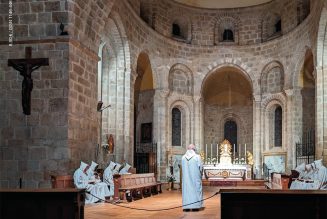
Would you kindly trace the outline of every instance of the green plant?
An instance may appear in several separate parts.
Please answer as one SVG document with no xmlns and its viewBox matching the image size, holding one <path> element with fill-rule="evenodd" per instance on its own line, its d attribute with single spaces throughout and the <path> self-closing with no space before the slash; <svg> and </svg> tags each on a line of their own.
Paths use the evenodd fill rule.
<svg viewBox="0 0 327 219">
<path fill-rule="evenodd" d="M 168 176 L 167 175 L 167 180 L 168 182 L 172 182 L 176 181 L 175 177 L 172 175 Z"/>
</svg>

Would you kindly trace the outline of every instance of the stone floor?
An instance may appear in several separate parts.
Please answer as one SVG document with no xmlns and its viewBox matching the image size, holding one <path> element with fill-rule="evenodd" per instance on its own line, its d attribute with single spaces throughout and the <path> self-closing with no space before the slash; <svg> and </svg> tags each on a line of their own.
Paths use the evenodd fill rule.
<svg viewBox="0 0 327 219">
<path fill-rule="evenodd" d="M 110 204 L 104 203 L 91 204 L 85 206 L 85 218 L 87 219 L 124 218 L 150 218 L 155 219 L 160 218 L 164 219 L 171 218 L 193 218 L 220 219 L 220 199 L 218 194 L 212 198 L 205 201 L 203 210 L 196 212 L 183 212 L 182 208 L 178 208 L 170 210 L 160 211 L 148 211 L 134 210 L 116 206 Z M 166 191 L 168 190 L 164 189 L 162 194 L 157 195 L 136 201 L 128 203 L 120 203 L 121 206 L 136 208 L 153 209 L 161 209 L 174 207 L 182 205 L 182 195 L 180 190 Z M 204 186 L 203 189 L 204 194 L 204 198 L 210 197 L 220 189 L 217 187 L 210 187 Z M 250 187 L 254 189 L 257 187 Z"/>
</svg>

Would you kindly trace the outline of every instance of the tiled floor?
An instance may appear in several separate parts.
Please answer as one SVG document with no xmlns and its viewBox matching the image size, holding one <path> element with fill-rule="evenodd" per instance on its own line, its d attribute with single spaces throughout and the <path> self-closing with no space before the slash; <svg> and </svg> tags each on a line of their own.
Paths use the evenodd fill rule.
<svg viewBox="0 0 327 219">
<path fill-rule="evenodd" d="M 85 219 L 123 218 L 150 218 L 155 219 L 160 218 L 164 219 L 169 218 L 204 218 L 209 219 L 213 218 L 217 219 L 220 218 L 220 199 L 218 195 L 217 195 L 212 198 L 204 202 L 204 209 L 198 212 L 183 212 L 181 208 L 174 209 L 170 210 L 160 211 L 148 211 L 134 210 L 116 206 L 110 204 L 104 203 L 93 204 L 85 206 Z M 182 205 L 182 195 L 180 190 L 168 191 L 164 189 L 162 194 L 157 195 L 146 198 L 128 203 L 124 203 L 120 204 L 122 206 L 135 208 L 154 209 L 160 209 L 169 208 Z M 203 187 L 204 198 L 208 197 L 214 194 L 218 191 L 219 187 Z"/>
</svg>

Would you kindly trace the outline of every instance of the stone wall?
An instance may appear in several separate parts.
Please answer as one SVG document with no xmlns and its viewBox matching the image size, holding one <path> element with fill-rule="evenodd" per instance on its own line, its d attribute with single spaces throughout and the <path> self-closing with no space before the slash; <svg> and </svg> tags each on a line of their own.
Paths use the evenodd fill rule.
<svg viewBox="0 0 327 219">
<path fill-rule="evenodd" d="M 145 51 L 150 59 L 154 77 L 155 95 L 153 99 L 153 134 L 158 143 L 159 174 L 163 179 L 166 162 L 165 152 L 170 143 L 169 124 L 169 112 L 174 104 L 181 103 L 186 111 L 186 144 L 195 141 L 204 142 L 205 117 L 206 111 L 202 111 L 201 99 L 202 85 L 207 75 L 224 66 L 235 67 L 248 76 L 255 99 L 254 108 L 244 112 L 243 120 L 251 113 L 252 117 L 244 122 L 250 126 L 243 138 L 250 142 L 252 137 L 254 156 L 257 168 L 260 168 L 262 155 L 261 146 L 266 136 L 263 113 L 264 107 L 277 100 L 282 104 L 285 120 L 285 126 L 282 150 L 288 153 L 287 164 L 289 168 L 294 167 L 294 142 L 302 135 L 302 117 L 308 113 L 302 113 L 303 102 L 297 79 L 303 65 L 306 49 L 311 49 L 319 67 L 322 62 L 317 55 L 323 46 L 319 40 L 323 35 L 317 32 L 323 0 L 311 1 L 311 14 L 305 19 L 303 14 L 297 15 L 296 1 L 276 0 L 264 5 L 239 9 L 215 10 L 203 10 L 181 6 L 171 1 L 154 1 L 145 9 L 151 13 L 149 24 L 143 22 L 139 15 L 141 2 L 147 4 L 147 1 L 123 1 L 70 1 L 14 2 L 15 13 L 13 18 L 16 44 L 9 49 L 8 40 L 7 3 L 1 3 L 0 16 L 0 80 L 1 86 L 0 109 L 3 114 L 0 120 L 1 137 L 0 142 L 0 171 L 1 187 L 16 187 L 21 176 L 26 187 L 50 187 L 49 174 L 71 174 L 81 159 L 88 162 L 95 158 L 95 149 L 98 142 L 99 116 L 96 111 L 97 95 L 97 56 L 101 40 L 106 41 L 114 55 L 115 70 L 117 85 L 108 85 L 116 88 L 116 95 L 112 97 L 115 109 L 109 117 L 117 118 L 115 123 L 108 122 L 107 131 L 116 133 L 117 157 L 132 160 L 133 138 L 133 90 L 138 54 Z M 20 102 L 21 76 L 15 71 L 7 66 L 7 58 L 24 58 L 24 48 L 28 45 L 33 46 L 33 57 L 49 57 L 50 67 L 42 67 L 33 73 L 34 85 L 32 104 L 32 116 L 22 116 Z M 262 95 L 261 79 L 267 65 L 273 61 L 279 62 L 285 76 L 280 82 L 281 93 Z M 317 71 L 317 81 L 316 90 L 318 155 L 326 157 L 326 150 L 323 109 L 322 70 Z M 170 95 L 169 74 L 176 63 L 185 65 L 192 78 L 191 96 L 183 94 L 185 87 L 181 81 L 178 94 Z M 282 20 L 282 33 L 266 40 L 262 38 L 263 27 L 261 24 L 268 10 L 278 14 Z M 218 33 L 226 25 L 232 25 L 238 35 L 234 44 L 219 43 Z M 177 19 L 186 29 L 187 40 L 180 40 L 171 37 L 171 24 Z M 59 23 L 64 22 L 69 33 L 69 37 L 55 37 L 60 34 Z M 277 76 L 271 84 L 277 89 L 278 85 Z M 179 154 L 183 153 L 184 148 L 180 148 Z"/>
<path fill-rule="evenodd" d="M 64 174 L 71 173 L 70 166 L 70 150 L 68 146 L 68 117 L 69 81 L 67 73 L 68 71 L 69 44 L 67 40 L 62 38 L 53 38 L 55 39 L 41 41 L 37 44 L 17 44 L 12 47 L 5 45 L 1 45 L 0 71 L 1 73 L 1 93 L 0 97 L 1 113 L 0 131 L 1 135 L 0 150 L 1 163 L 0 168 L 0 177 L 1 187 L 6 187 L 17 188 L 20 177 L 23 181 L 23 187 L 50 187 L 50 174 Z M 21 90 L 23 77 L 15 70 L 7 65 L 8 59 L 24 58 L 25 46 L 32 46 L 32 58 L 49 58 L 49 66 L 42 67 L 32 73 L 34 85 L 32 93 L 31 108 L 31 115 L 27 116 L 23 114 L 21 103 Z"/>
<path fill-rule="evenodd" d="M 153 125 L 153 102 L 154 90 L 146 90 L 140 92 L 139 95 L 137 107 L 136 134 L 136 142 L 141 142 L 141 124 L 146 123 L 152 123 L 152 127 Z"/>
<path fill-rule="evenodd" d="M 269 40 L 275 38 L 275 25 L 280 19 L 282 22 L 282 30 L 280 34 L 286 34 L 295 28 L 299 21 L 302 22 L 309 13 L 302 8 L 298 9 L 299 5 L 298 1 L 288 1 L 276 0 L 269 3 L 253 7 L 232 9 L 218 9 L 212 10 L 187 7 L 172 1 L 143 1 L 139 5 L 139 1 L 129 1 L 137 13 L 142 12 L 142 19 L 151 27 L 156 31 L 161 34 L 168 37 L 172 37 L 172 24 L 175 23 L 179 25 L 184 32 L 185 27 L 190 33 L 185 34 L 180 34 L 184 41 L 195 45 L 219 45 L 222 41 L 222 36 L 225 29 L 229 29 L 233 31 L 234 35 L 234 44 L 247 45 Z M 233 45 L 233 43 L 227 42 L 222 44 Z"/>
<path fill-rule="evenodd" d="M 252 131 L 253 129 L 252 121 L 253 121 L 252 115 L 253 113 L 252 106 L 233 106 L 232 109 L 228 109 L 228 108 L 215 105 L 211 105 L 205 104 L 204 123 L 204 140 L 206 145 L 213 144 L 220 144 L 224 139 L 224 125 L 227 120 L 231 120 L 237 123 L 237 143 L 242 145 L 247 144 L 247 150 L 252 150 L 253 140 L 252 141 L 253 135 Z"/>
</svg>

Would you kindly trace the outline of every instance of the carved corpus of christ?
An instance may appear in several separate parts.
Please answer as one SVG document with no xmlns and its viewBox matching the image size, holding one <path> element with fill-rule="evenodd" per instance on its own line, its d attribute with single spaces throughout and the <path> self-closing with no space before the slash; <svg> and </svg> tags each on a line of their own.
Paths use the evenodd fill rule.
<svg viewBox="0 0 327 219">
<path fill-rule="evenodd" d="M 16 70 L 20 72 L 20 76 L 21 75 L 24 77 L 22 83 L 22 105 L 23 111 L 25 115 L 30 115 L 31 113 L 31 92 L 33 88 L 33 85 L 32 72 L 42 66 L 48 66 L 49 62 L 48 58 L 34 58 L 33 60 L 31 52 L 32 51 L 31 47 L 26 47 L 25 50 L 25 59 L 8 59 L 8 66 L 12 67 Z"/>
</svg>

